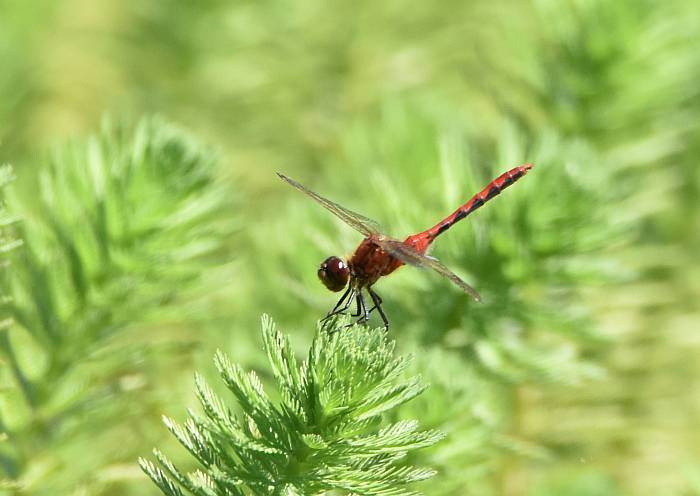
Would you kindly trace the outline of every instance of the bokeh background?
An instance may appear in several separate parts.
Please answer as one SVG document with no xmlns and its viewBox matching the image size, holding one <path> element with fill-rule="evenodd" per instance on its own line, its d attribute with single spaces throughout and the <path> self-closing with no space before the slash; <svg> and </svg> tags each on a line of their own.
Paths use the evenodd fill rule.
<svg viewBox="0 0 700 496">
<path fill-rule="evenodd" d="M 415 367 L 433 386 L 399 413 L 448 432 L 448 439 L 411 461 L 436 467 L 439 475 L 419 488 L 427 495 L 700 495 L 700 235 L 700 11 L 695 0 L 445 1 L 439 2 L 179 1 L 0 0 L 0 163 L 11 163 L 16 177 L 6 188 L 7 221 L 19 219 L 15 237 L 25 240 L 10 256 L 4 291 L 26 310 L 2 331 L 2 494 L 157 494 L 134 461 L 157 444 L 183 466 L 191 463 L 159 421 L 163 412 L 180 419 L 195 404 L 192 375 L 196 369 L 215 380 L 211 358 L 217 347 L 269 380 L 260 339 L 259 315 L 269 312 L 303 355 L 317 320 L 336 300 L 316 281 L 316 265 L 329 254 L 347 255 L 359 241 L 358 235 L 275 177 L 280 170 L 344 205 L 380 221 L 391 235 L 401 237 L 432 225 L 501 172 L 529 160 L 537 167 L 523 180 L 440 239 L 432 253 L 477 287 L 486 302 L 480 306 L 433 274 L 405 268 L 378 284 L 401 352 L 416 352 Z M 91 198 L 94 184 L 80 180 L 130 152 L 141 157 L 186 157 L 191 169 L 156 167 L 137 179 L 101 220 L 127 216 L 137 227 L 122 239 L 107 270 L 96 248 L 83 239 L 83 198 Z M 63 334 L 60 345 L 32 334 L 34 320 Z M 151 138 L 155 151 L 133 152 Z M 86 284 L 73 270 L 87 266 Z M 57 200 L 35 192 L 57 190 Z"/>
</svg>

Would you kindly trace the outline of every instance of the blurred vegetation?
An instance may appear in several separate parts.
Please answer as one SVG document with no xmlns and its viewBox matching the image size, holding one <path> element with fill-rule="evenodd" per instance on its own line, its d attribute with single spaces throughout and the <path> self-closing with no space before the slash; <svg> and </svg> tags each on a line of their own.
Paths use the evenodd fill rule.
<svg viewBox="0 0 700 496">
<path fill-rule="evenodd" d="M 186 335 L 196 329 L 196 303 L 222 277 L 206 274 L 226 256 L 224 242 L 233 224 L 223 216 L 232 211 L 228 192 L 218 184 L 212 154 L 196 146 L 173 128 L 152 119 L 139 124 L 132 133 L 106 121 L 101 135 L 59 149 L 32 180 L 9 187 L 6 202 L 22 214 L 14 236 L 24 245 L 14 250 L 2 287 L 7 314 L 15 323 L 0 336 L 0 351 L 3 361 L 2 429 L 8 437 L 1 450 L 5 475 L 13 479 L 11 486 L 31 491 L 68 493 L 81 486 L 86 488 L 109 486 L 110 472 L 121 478 L 131 472 L 130 465 L 163 401 L 150 385 L 160 376 L 181 365 L 196 340 Z"/>
<path fill-rule="evenodd" d="M 1 470 L 10 494 L 157 494 L 134 462 L 157 444 L 185 470 L 189 462 L 158 422 L 162 412 L 184 418 L 186 405 L 194 405 L 192 374 L 199 369 L 216 389 L 211 357 L 217 347 L 270 383 L 258 331 L 260 313 L 272 314 L 302 356 L 309 347 L 315 322 L 335 301 L 316 280 L 316 265 L 328 255 L 348 253 L 360 241 L 357 235 L 276 178 L 277 169 L 348 207 L 381 221 L 397 238 L 421 230 L 449 212 L 498 173 L 528 160 L 537 166 L 525 179 L 440 239 L 433 253 L 480 290 L 486 303 L 477 306 L 439 277 L 405 268 L 378 284 L 401 352 L 416 351 L 415 371 L 423 374 L 432 387 L 394 414 L 446 432 L 448 439 L 407 457 L 412 465 L 437 467 L 439 475 L 417 489 L 433 495 L 590 495 L 699 494 L 700 447 L 700 315 L 700 85 L 700 16 L 695 1 L 579 0 L 483 1 L 410 4 L 403 2 L 297 2 L 0 0 L 0 163 L 12 163 L 17 180 L 3 192 L 4 260 L 2 297 L 17 324 L 3 329 Z M 184 133 L 140 116 L 159 113 L 218 149 L 219 165 Z M 144 175 L 121 177 L 117 173 L 133 156 L 146 157 Z M 55 147 L 73 136 L 88 134 L 103 125 L 101 135 Z M 60 340 L 40 339 L 32 333 L 48 325 Z M 96 179 L 110 176 L 122 186 L 112 190 Z"/>
</svg>

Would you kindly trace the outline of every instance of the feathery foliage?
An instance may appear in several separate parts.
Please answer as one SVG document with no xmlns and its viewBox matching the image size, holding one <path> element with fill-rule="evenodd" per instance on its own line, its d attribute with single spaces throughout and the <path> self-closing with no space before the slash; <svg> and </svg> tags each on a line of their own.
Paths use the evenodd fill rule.
<svg viewBox="0 0 700 496">
<path fill-rule="evenodd" d="M 19 487 L 40 495 L 42 491 L 61 492 L 81 486 L 94 491 L 110 482 L 109 470 L 119 473 L 119 464 L 130 457 L 129 449 L 139 437 L 127 432 L 137 426 L 143 428 L 155 419 L 152 409 L 159 403 L 147 388 L 158 362 L 148 359 L 150 349 L 159 341 L 157 327 L 175 316 L 187 320 L 187 307 L 181 298 L 194 298 L 208 268 L 215 266 L 227 232 L 217 220 L 226 213 L 228 201 L 218 180 L 213 155 L 192 142 L 184 133 L 157 119 L 145 119 L 132 130 L 106 121 L 100 134 L 59 149 L 39 172 L 3 195 L 10 212 L 20 218 L 14 234 L 24 245 L 15 251 L 11 266 L 3 275 L 2 291 L 12 323 L 0 335 L 0 350 L 4 363 L 2 379 L 5 386 L 0 413 L 2 428 L 9 438 L 2 446 L 2 472 Z M 83 460 L 79 469 L 65 470 L 77 456 Z M 106 449 L 119 437 L 120 450 Z"/>
<path fill-rule="evenodd" d="M 142 459 L 140 465 L 166 495 L 179 496 L 185 491 L 195 495 L 263 494 L 312 495 L 334 490 L 361 495 L 400 495 L 413 494 L 405 485 L 433 476 L 432 470 L 407 466 L 401 462 L 408 452 L 432 445 L 443 437 L 437 430 L 420 431 L 416 420 L 403 420 L 382 426 L 383 416 L 420 394 L 425 388 L 418 377 L 406 378 L 402 376 L 409 363 L 407 357 L 395 356 L 394 343 L 388 340 L 382 328 L 370 330 L 360 326 L 345 328 L 345 321 L 336 322 L 330 332 L 319 327 L 305 362 L 298 364 L 287 338 L 279 332 L 270 318 L 262 318 L 264 345 L 280 394 L 280 404 L 275 404 L 265 392 L 255 372 L 246 373 L 240 366 L 232 364 L 222 352 L 217 353 L 215 360 L 219 374 L 241 408 L 242 415 L 234 415 L 224 401 L 212 392 L 200 375 L 196 377 L 197 395 L 204 411 L 204 418 L 191 411 L 183 427 L 166 417 L 165 423 L 178 440 L 197 460 L 204 469 L 183 475 L 158 449 L 154 453 L 161 467 Z"/>
<path fill-rule="evenodd" d="M 279 169 L 344 205 L 384 222 L 390 235 L 403 236 L 438 220 L 497 173 L 527 159 L 537 166 L 527 178 L 440 238 L 432 253 L 482 291 L 486 304 L 475 306 L 441 279 L 406 267 L 378 285 L 401 352 L 418 352 L 416 366 L 433 387 L 388 415 L 394 420 L 420 417 L 422 426 L 446 431 L 446 441 L 408 455 L 410 465 L 436 467 L 440 474 L 422 489 L 437 496 L 695 494 L 700 463 L 700 397 L 691 393 L 700 379 L 700 264 L 696 261 L 700 246 L 700 18 L 696 0 L 445 1 L 415 3 L 363 1 L 332 5 L 316 0 L 288 2 L 39 0 L 32 2 L 0 2 L 0 162 L 12 161 L 20 185 L 39 172 L 32 157 L 39 148 L 97 124 L 105 111 L 135 115 L 165 113 L 223 149 L 226 172 L 239 179 L 231 189 L 245 191 L 249 201 L 238 203 L 233 223 L 245 220 L 244 230 L 227 247 L 235 253 L 236 275 L 226 288 L 213 276 L 202 282 L 197 308 L 207 310 L 194 332 L 179 318 L 181 303 L 192 302 L 189 284 L 172 283 L 167 298 L 135 309 L 134 316 L 149 314 L 149 330 L 178 342 L 147 355 L 142 324 L 113 333 L 108 346 L 133 350 L 139 373 L 121 376 L 120 385 L 134 387 L 145 370 L 154 383 L 144 401 L 113 402 L 127 420 L 116 426 L 111 415 L 82 416 L 82 433 L 91 452 L 123 461 L 106 469 L 69 436 L 54 435 L 65 424 L 47 416 L 48 443 L 35 431 L 45 450 L 30 449 L 24 478 L 47 482 L 45 460 L 60 460 L 62 487 L 98 494 L 152 494 L 156 491 L 132 460 L 162 442 L 153 437 L 165 429 L 142 429 L 142 421 L 157 409 L 145 405 L 188 401 L 185 377 L 193 368 L 176 358 L 200 336 L 204 345 L 191 356 L 207 378 L 211 347 L 234 351 L 245 369 L 264 370 L 266 359 L 251 331 L 264 307 L 285 327 L 299 357 L 308 327 L 334 303 L 315 278 L 315 267 L 325 256 L 351 251 L 360 238 L 274 178 Z M 23 401 L 13 380 L 3 382 L 3 408 L 19 411 Z M 74 384 L 92 384 L 95 368 L 76 367 Z M 94 485 L 94 481 L 141 477 L 132 484 Z M 20 348 L 43 370 L 43 360 L 22 343 Z M 83 226 L 76 223 L 64 236 L 81 239 Z M 149 276 L 130 287 L 140 291 L 152 284 Z M 0 442 L 3 455 L 17 441 Z M 260 374 L 266 388 L 273 386 L 271 377 Z M 46 242 L 37 255 L 57 248 Z M 79 350 L 84 332 L 73 335 Z M 172 457 L 183 470 L 187 461 Z"/>
</svg>

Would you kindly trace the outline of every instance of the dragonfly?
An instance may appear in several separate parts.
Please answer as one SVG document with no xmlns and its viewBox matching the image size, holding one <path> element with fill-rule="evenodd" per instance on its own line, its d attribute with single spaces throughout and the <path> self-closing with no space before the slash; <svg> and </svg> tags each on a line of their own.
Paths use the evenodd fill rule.
<svg viewBox="0 0 700 496">
<path fill-rule="evenodd" d="M 334 307 L 330 310 L 322 322 L 349 311 L 354 301 L 357 305 L 352 317 L 359 317 L 357 324 L 367 323 L 374 309 L 379 313 L 385 328 L 389 330 L 389 321 L 382 307 L 382 300 L 373 287 L 380 278 L 390 274 L 403 265 L 408 265 L 431 269 L 445 277 L 480 303 L 481 297 L 477 291 L 435 258 L 427 254 L 428 249 L 438 236 L 442 234 L 514 183 L 532 169 L 533 164 L 525 163 L 503 173 L 445 218 L 426 230 L 409 236 L 402 241 L 383 234 L 379 224 L 373 220 L 346 208 L 309 189 L 293 179 L 279 172 L 278 176 L 292 186 L 310 197 L 365 237 L 347 260 L 332 255 L 321 262 L 317 275 L 326 288 L 334 292 L 345 291 Z M 369 307 L 365 298 L 366 292 L 374 306 Z"/>
</svg>

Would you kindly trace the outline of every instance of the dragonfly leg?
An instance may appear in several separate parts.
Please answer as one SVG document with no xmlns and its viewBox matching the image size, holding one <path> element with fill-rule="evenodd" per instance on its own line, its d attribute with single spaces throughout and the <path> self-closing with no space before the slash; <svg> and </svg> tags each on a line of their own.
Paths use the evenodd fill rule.
<svg viewBox="0 0 700 496">
<path fill-rule="evenodd" d="M 357 323 L 365 323 L 369 321 L 370 313 L 367 307 L 362 291 L 360 290 L 357 295 L 358 310 L 358 314 L 363 315 L 358 319 Z"/>
<path fill-rule="evenodd" d="M 358 297 L 356 299 L 356 308 L 355 312 L 350 315 L 353 317 L 358 317 L 362 315 L 363 313 L 364 298 L 363 300 L 361 293 L 361 289 L 358 293 Z"/>
<path fill-rule="evenodd" d="M 373 291 L 371 287 L 368 288 L 368 292 L 373 301 L 374 305 L 372 309 L 376 308 L 379 313 L 384 324 L 385 329 L 388 331 L 389 327 L 389 323 L 388 319 L 381 306 L 382 302 L 381 297 L 377 293 Z"/>
<path fill-rule="evenodd" d="M 352 286 L 348 286 L 347 290 L 344 293 L 338 301 L 335 306 L 329 313 L 329 315 L 335 314 L 341 306 L 342 305 L 344 301 L 353 290 L 354 289 Z"/>
<path fill-rule="evenodd" d="M 380 296 L 370 288 L 368 288 L 368 291 L 374 303 L 374 306 L 369 310 L 370 314 L 373 310 L 381 308 L 380 307 L 383 302 Z"/>
<path fill-rule="evenodd" d="M 320 322 L 324 322 L 336 315 L 346 312 L 351 305 L 356 296 L 357 292 L 356 287 L 350 286 L 343 295 L 335 306 Z"/>
<path fill-rule="evenodd" d="M 373 312 L 373 311 L 379 307 L 380 307 L 383 302 L 380 296 L 375 292 L 369 288 L 368 287 L 368 291 L 372 297 L 374 304 L 369 310 L 369 313 Z"/>
</svg>

